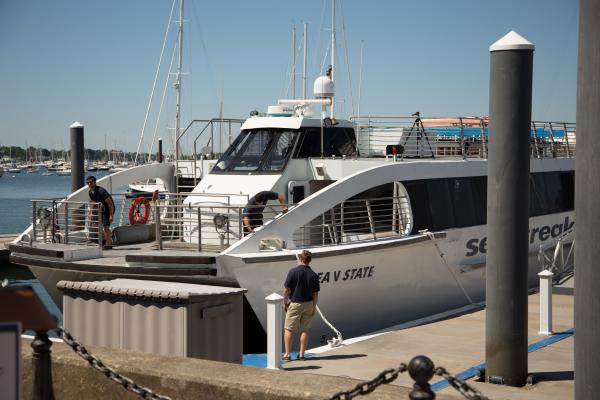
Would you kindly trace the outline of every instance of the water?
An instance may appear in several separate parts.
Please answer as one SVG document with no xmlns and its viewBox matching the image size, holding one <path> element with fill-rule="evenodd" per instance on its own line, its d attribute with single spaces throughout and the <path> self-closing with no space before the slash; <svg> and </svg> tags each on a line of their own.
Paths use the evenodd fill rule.
<svg viewBox="0 0 600 400">
<path fill-rule="evenodd" d="M 40 172 L 34 173 L 10 173 L 5 171 L 4 175 L 0 179 L 0 234 L 8 234 L 19 233 L 25 230 L 31 224 L 31 199 L 43 199 L 64 198 L 70 193 L 71 185 L 71 177 L 54 175 L 50 176 L 42 176 L 42 169 Z M 106 173 L 99 173 L 94 173 L 98 178 Z"/>
<path fill-rule="evenodd" d="M 42 176 L 42 170 L 37 173 L 29 173 L 23 172 L 14 174 L 5 171 L 4 175 L 0 178 L 0 234 L 17 234 L 22 232 L 31 224 L 32 212 L 31 199 L 44 199 L 63 198 L 70 193 L 71 185 L 71 176 Z M 62 315 L 59 309 L 52 301 L 44 288 L 25 267 L 16 266 L 10 265 L 0 265 L 0 281 L 7 280 L 9 285 L 26 284 L 32 286 L 50 313 L 62 324 Z M 94 176 L 101 177 L 107 173 L 95 172 Z"/>
</svg>

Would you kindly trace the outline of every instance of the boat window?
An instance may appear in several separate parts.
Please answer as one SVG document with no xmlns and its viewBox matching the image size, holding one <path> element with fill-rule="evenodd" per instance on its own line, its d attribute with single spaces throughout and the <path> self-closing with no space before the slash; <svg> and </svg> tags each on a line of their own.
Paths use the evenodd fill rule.
<svg viewBox="0 0 600 400">
<path fill-rule="evenodd" d="M 448 185 L 448 179 L 432 179 L 427 181 L 430 203 L 430 207 L 432 218 L 432 228 L 436 231 L 455 226 L 453 211 Z"/>
<path fill-rule="evenodd" d="M 561 180 L 561 194 L 562 194 L 564 210 L 562 211 L 573 210 L 574 208 L 574 173 L 570 171 L 566 172 L 560 172 Z"/>
<path fill-rule="evenodd" d="M 278 129 L 257 129 L 244 131 L 240 134 L 216 164 L 212 172 L 234 172 L 257 171 L 274 172 L 282 170 L 290 156 L 297 136 L 297 131 L 284 130 Z"/>
<path fill-rule="evenodd" d="M 356 153 L 356 146 L 354 130 L 350 128 L 342 128 L 331 127 L 327 128 L 323 128 L 323 157 L 329 157 L 354 156 Z M 298 146 L 294 154 L 294 158 L 321 157 L 321 128 L 308 128 L 301 133 Z"/>
<path fill-rule="evenodd" d="M 477 177 L 470 177 L 471 187 L 473 197 L 473 201 L 476 219 L 475 225 L 485 225 L 487 222 L 487 176 L 481 176 Z"/>
<path fill-rule="evenodd" d="M 411 234 L 416 234 L 421 230 L 428 229 L 432 229 L 431 213 L 429 206 L 429 196 L 426 181 L 413 181 L 403 182 L 404 185 L 409 196 L 413 217 L 413 229 Z"/>
<path fill-rule="evenodd" d="M 262 166 L 262 170 L 267 171 L 277 171 L 282 170 L 286 160 L 291 153 L 293 147 L 296 134 L 295 132 L 287 131 L 281 131 L 266 153 L 264 158 L 264 162 Z"/>
<path fill-rule="evenodd" d="M 574 173 L 570 171 L 565 172 L 553 171 L 555 172 L 532 173 L 530 177 L 530 216 L 534 216 L 557 213 L 574 210 Z"/>
<path fill-rule="evenodd" d="M 477 225 L 477 220 L 473 193 L 472 195 L 471 182 L 471 178 L 450 178 L 448 181 L 454 214 L 456 227 L 465 227 Z"/>
</svg>

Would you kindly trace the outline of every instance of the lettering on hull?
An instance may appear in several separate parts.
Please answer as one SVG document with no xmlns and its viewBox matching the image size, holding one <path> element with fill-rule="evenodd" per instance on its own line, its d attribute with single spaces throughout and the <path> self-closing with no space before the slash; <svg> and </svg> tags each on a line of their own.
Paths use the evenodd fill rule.
<svg viewBox="0 0 600 400">
<path fill-rule="evenodd" d="M 338 270 L 323 272 L 318 272 L 319 280 L 321 284 L 355 280 L 360 279 L 365 279 L 373 277 L 375 266 L 363 266 L 365 267 L 350 268 L 343 270 Z"/>
<path fill-rule="evenodd" d="M 536 241 L 536 237 L 539 242 L 543 242 L 551 238 L 554 239 L 571 230 L 576 222 L 570 220 L 568 215 L 561 224 L 547 225 L 530 229 L 529 230 L 529 243 L 532 244 Z M 480 238 L 482 239 L 476 238 L 471 239 L 466 242 L 466 251 L 465 256 L 470 257 L 479 254 L 486 254 L 487 250 L 487 237 Z"/>
</svg>

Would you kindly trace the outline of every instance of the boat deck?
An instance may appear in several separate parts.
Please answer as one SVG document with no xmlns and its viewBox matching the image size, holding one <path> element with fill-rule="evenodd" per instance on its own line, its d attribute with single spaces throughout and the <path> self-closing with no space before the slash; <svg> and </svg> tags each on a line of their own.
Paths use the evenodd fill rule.
<svg viewBox="0 0 600 400">
<path fill-rule="evenodd" d="M 358 342 L 321 352 L 325 348 L 313 349 L 315 354 L 304 361 L 294 361 L 283 364 L 283 368 L 294 373 L 305 373 L 349 377 L 362 380 L 370 380 L 386 368 L 397 368 L 400 362 L 408 362 L 412 357 L 422 354 L 431 358 L 436 366 L 444 366 L 453 376 L 485 363 L 485 309 L 456 317 L 402 330 L 392 330 L 387 333 Z M 529 295 L 529 341 L 528 370 L 539 380 L 536 384 L 519 388 L 476 382 L 471 378 L 466 382 L 490 398 L 547 399 L 574 399 L 574 335 L 568 333 L 574 327 L 573 288 L 555 288 L 553 299 L 553 329 L 556 335 L 548 336 L 539 335 L 539 294 Z M 452 388 L 443 384 L 441 378 L 435 376 L 430 382 L 438 394 L 462 396 Z M 405 372 L 390 384 L 408 387 L 413 386 L 410 378 Z M 562 340 L 551 342 L 564 336 Z"/>
</svg>

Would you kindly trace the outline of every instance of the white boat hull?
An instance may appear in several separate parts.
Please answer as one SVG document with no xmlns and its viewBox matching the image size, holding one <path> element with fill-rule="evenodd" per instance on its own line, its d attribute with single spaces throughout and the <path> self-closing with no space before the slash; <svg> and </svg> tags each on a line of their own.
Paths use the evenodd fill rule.
<svg viewBox="0 0 600 400">
<path fill-rule="evenodd" d="M 319 306 L 326 318 L 347 338 L 380 330 L 388 327 L 483 302 L 485 298 L 485 255 L 478 250 L 485 250 L 486 225 L 468 228 L 448 230 L 446 234 L 436 234 L 435 242 L 426 235 L 353 245 L 311 249 L 313 255 L 312 268 L 319 274 L 321 282 L 321 292 L 319 296 Z M 243 256 L 223 255 L 219 261 L 224 269 L 232 270 L 240 286 L 248 289 L 247 297 L 262 325 L 266 329 L 266 306 L 265 297 L 274 292 L 281 293 L 288 270 L 297 264 L 291 251 L 280 251 L 269 254 L 261 253 L 247 254 Z M 563 235 L 564 225 L 572 229 L 562 241 L 567 242 L 572 241 L 573 213 L 563 213 L 530 219 L 532 230 L 536 233 L 530 243 L 528 286 L 535 287 L 538 283 L 537 273 L 541 270 L 538 258 L 539 247 L 542 242 L 547 249 L 556 243 L 558 237 Z M 323 337 L 331 339 L 332 331 L 317 316 L 311 331 L 311 345 L 322 343 Z M 555 238 L 550 235 L 540 242 L 535 228 L 541 226 L 554 227 Z"/>
</svg>

